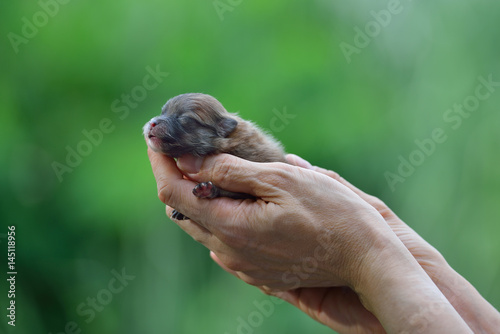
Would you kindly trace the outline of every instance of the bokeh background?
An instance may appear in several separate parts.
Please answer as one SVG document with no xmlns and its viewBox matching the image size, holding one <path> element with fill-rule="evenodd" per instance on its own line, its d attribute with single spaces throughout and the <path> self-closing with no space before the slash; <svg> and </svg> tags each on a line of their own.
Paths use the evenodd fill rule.
<svg viewBox="0 0 500 334">
<path fill-rule="evenodd" d="M 165 216 L 163 203 L 159 202 L 141 131 L 143 124 L 158 113 L 167 99 L 183 92 L 202 92 L 214 95 L 230 110 L 261 125 L 284 143 L 288 151 L 302 156 L 315 164 L 337 171 L 360 188 L 385 200 L 405 221 L 443 253 L 452 266 L 476 286 L 493 305 L 500 308 L 500 154 L 500 87 L 490 87 L 490 95 L 465 116 L 447 110 L 467 100 L 471 104 L 481 77 L 500 82 L 498 13 L 499 1 L 384 1 L 362 0 L 343 2 L 326 0 L 222 1 L 129 1 L 43 0 L 39 1 L 0 2 L 1 53 L 0 64 L 0 211 L 0 278 L 1 312 L 0 333 L 119 333 L 246 333 L 241 322 L 253 323 L 250 333 L 332 333 L 285 302 L 278 305 L 268 314 L 255 315 L 268 297 L 224 272 L 209 259 L 208 251 L 190 238 Z M 6 325 L 6 234 L 8 225 L 16 225 L 17 249 L 16 328 Z M 438 127 L 447 138 L 423 157 L 415 141 L 425 142 Z M 402 160 L 411 158 L 419 164 L 392 186 L 386 181 L 387 172 L 397 174 Z M 109 284 L 117 272 L 129 276 L 121 292 L 109 293 Z M 85 156 L 67 158 L 72 150 L 80 150 Z M 397 8 L 390 18 L 375 14 Z M 346 44 L 358 48 L 346 57 Z M 95 134 L 90 145 L 85 133 Z M 93 312 L 90 304 L 94 298 L 98 303 Z M 155 86 L 150 72 L 157 72 Z M 95 133 L 101 125 L 107 132 Z M 358 33 L 367 29 L 371 36 Z"/>
</svg>

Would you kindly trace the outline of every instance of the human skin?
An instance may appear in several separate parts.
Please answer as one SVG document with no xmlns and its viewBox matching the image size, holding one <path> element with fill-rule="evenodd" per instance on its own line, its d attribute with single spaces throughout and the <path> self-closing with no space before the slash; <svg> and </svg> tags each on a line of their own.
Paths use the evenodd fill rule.
<svg viewBox="0 0 500 334">
<path fill-rule="evenodd" d="M 442 332 L 471 333 L 469 328 L 424 270 L 427 253 L 434 257 L 435 249 L 424 247 L 425 241 L 418 238 L 412 241 L 412 231 L 397 224 L 380 202 L 335 179 L 336 174 L 315 168 L 292 156 L 290 162 L 307 166 L 297 167 L 279 163 L 267 164 L 252 163 L 229 155 L 210 156 L 205 159 L 199 172 L 195 173 L 193 159 L 181 157 L 178 162 L 181 172 L 173 159 L 148 151 L 158 185 L 160 199 L 169 206 L 186 212 L 193 220 L 177 222 L 180 227 L 212 251 L 212 258 L 225 269 L 250 284 L 258 286 L 266 292 L 287 300 L 317 320 L 342 333 L 425 331 L 429 333 Z M 296 286 L 284 281 L 283 275 L 291 266 L 299 265 L 309 258 L 314 258 L 319 236 L 327 235 L 330 242 L 316 269 Z M 221 198 L 209 200 L 199 200 L 190 193 L 196 183 L 208 180 L 230 191 L 249 193 L 257 197 L 258 201 Z M 440 273 L 435 280 L 439 282 Z"/>
<path fill-rule="evenodd" d="M 407 225 L 384 203 L 376 197 L 368 195 L 352 185 L 335 172 L 316 167 L 296 155 L 288 155 L 287 159 L 291 164 L 314 170 L 329 176 L 343 184 L 352 190 L 379 212 L 390 227 L 453 306 L 467 323 L 474 333 L 496 333 L 500 327 L 500 313 L 480 295 L 478 291 L 449 265 L 441 254 Z"/>
</svg>

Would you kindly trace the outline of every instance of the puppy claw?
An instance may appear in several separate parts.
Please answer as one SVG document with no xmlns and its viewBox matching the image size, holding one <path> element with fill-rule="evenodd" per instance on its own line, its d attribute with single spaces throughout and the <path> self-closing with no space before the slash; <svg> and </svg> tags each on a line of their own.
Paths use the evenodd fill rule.
<svg viewBox="0 0 500 334">
<path fill-rule="evenodd" d="M 181 213 L 176 210 L 175 210 L 172 212 L 171 219 L 180 220 L 188 220 L 191 219 L 185 216 L 185 215 Z"/>
<path fill-rule="evenodd" d="M 201 198 L 211 199 L 219 196 L 219 189 L 211 182 L 202 182 L 204 183 L 200 183 L 193 189 L 193 193 L 196 197 Z"/>
</svg>

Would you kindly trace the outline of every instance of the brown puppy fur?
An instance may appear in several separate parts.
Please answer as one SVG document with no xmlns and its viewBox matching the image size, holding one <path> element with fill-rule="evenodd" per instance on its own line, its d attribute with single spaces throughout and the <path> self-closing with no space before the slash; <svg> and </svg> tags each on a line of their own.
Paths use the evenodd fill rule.
<svg viewBox="0 0 500 334">
<path fill-rule="evenodd" d="M 254 124 L 226 111 L 220 102 L 209 95 L 197 93 L 190 93 L 175 96 L 167 102 L 162 109 L 161 115 L 153 118 L 143 128 L 144 135 L 149 146 L 155 151 L 176 158 L 186 154 L 197 156 L 204 156 L 212 154 L 225 153 L 231 154 L 247 160 L 258 162 L 286 162 L 285 155 L 282 145 L 271 136 L 265 133 Z M 210 182 L 198 184 L 192 192 L 200 198 L 212 198 L 222 196 L 238 199 L 253 198 L 249 195 L 229 192 L 216 187 Z M 176 211 L 171 218 L 178 219 L 188 219 Z"/>
</svg>

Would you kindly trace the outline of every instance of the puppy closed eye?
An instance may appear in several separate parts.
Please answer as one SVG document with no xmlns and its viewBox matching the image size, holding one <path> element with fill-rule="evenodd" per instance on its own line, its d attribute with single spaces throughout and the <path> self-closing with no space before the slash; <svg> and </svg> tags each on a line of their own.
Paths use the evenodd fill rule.
<svg viewBox="0 0 500 334">
<path fill-rule="evenodd" d="M 188 133 L 194 136 L 212 136 L 215 129 L 211 126 L 191 117 L 185 116 L 181 116 L 183 117 L 179 117 L 178 122 L 180 128 L 184 133 Z"/>
<path fill-rule="evenodd" d="M 192 130 L 200 126 L 199 122 L 194 119 L 190 117 L 184 116 L 178 118 L 178 121 L 181 127 L 185 130 Z"/>
</svg>

